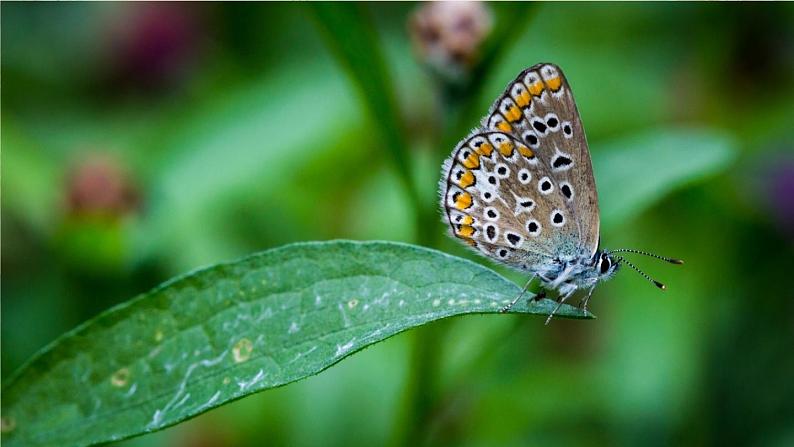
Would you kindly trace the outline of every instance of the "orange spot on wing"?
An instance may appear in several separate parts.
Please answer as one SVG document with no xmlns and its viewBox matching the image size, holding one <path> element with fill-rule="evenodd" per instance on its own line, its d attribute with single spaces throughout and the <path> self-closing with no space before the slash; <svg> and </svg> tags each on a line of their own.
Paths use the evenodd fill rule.
<svg viewBox="0 0 794 447">
<path fill-rule="evenodd" d="M 548 87 L 553 91 L 555 92 L 559 90 L 561 86 L 561 79 L 560 77 L 556 77 L 545 81 L 545 82 Z"/>
<path fill-rule="evenodd" d="M 514 99 L 519 107 L 524 107 L 528 105 L 530 101 L 530 96 L 528 92 L 527 91 L 523 91 L 519 96 Z"/>
<path fill-rule="evenodd" d="M 465 188 L 474 184 L 475 180 L 475 178 L 471 171 L 465 171 L 465 172 L 461 177 L 459 181 L 459 185 L 461 188 Z"/>
<path fill-rule="evenodd" d="M 475 169 L 479 168 L 480 165 L 479 156 L 476 152 L 472 152 L 462 163 L 467 169 Z"/>
<path fill-rule="evenodd" d="M 532 95 L 536 96 L 540 96 L 540 95 L 544 88 L 544 84 L 542 81 L 538 81 L 533 84 L 533 85 L 529 87 L 529 93 Z"/>
<path fill-rule="evenodd" d="M 462 220 L 461 223 L 464 225 L 471 225 L 474 221 L 474 220 L 471 216 L 467 215 L 465 215 Z"/>
<path fill-rule="evenodd" d="M 522 145 L 523 146 L 519 146 L 518 150 L 521 155 L 530 159 L 535 157 L 533 156 L 535 156 L 533 151 L 527 147 Z"/>
<path fill-rule="evenodd" d="M 505 157 L 509 157 L 512 156 L 514 150 L 514 146 L 511 141 L 507 141 L 503 143 L 502 143 L 499 148 L 500 153 Z"/>
<path fill-rule="evenodd" d="M 464 237 L 469 238 L 473 235 L 475 231 L 473 227 L 469 225 L 461 225 L 458 231 L 458 234 Z"/>
<path fill-rule="evenodd" d="M 484 143 L 474 150 L 479 154 L 487 157 L 491 157 L 490 156 L 494 149 L 493 148 L 489 143 Z"/>
<path fill-rule="evenodd" d="M 509 109 L 507 114 L 507 118 L 511 123 L 514 122 L 518 121 L 522 117 L 522 113 L 518 107 L 513 106 Z"/>
<path fill-rule="evenodd" d="M 461 210 L 465 209 L 470 207 L 472 203 L 472 198 L 470 194 L 463 192 L 458 195 L 455 200 L 455 207 Z"/>
<path fill-rule="evenodd" d="M 505 132 L 512 132 L 512 127 L 507 122 L 501 121 L 503 122 L 498 123 L 497 128 L 502 131 Z"/>
</svg>

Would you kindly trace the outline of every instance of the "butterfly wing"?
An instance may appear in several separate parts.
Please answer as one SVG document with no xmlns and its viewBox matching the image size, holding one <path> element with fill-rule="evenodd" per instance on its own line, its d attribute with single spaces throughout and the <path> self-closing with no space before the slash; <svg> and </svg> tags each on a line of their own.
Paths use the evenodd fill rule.
<svg viewBox="0 0 794 447">
<path fill-rule="evenodd" d="M 597 195 L 586 138 L 570 88 L 561 70 L 553 64 L 539 64 L 523 71 L 496 101 L 479 129 L 458 144 L 450 159 L 445 162 L 441 188 L 446 217 L 453 233 L 484 254 L 520 269 L 553 259 L 595 254 L 598 245 L 599 219 Z"/>
<path fill-rule="evenodd" d="M 482 125 L 488 129 L 500 129 L 526 144 L 535 151 L 540 162 L 538 169 L 551 180 L 553 190 L 542 204 L 549 205 L 541 211 L 554 222 L 556 209 L 562 210 L 564 221 L 555 233 L 572 235 L 575 225 L 575 245 L 593 256 L 598 247 L 600 219 L 597 193 L 587 141 L 578 110 L 570 87 L 561 69 L 553 64 L 543 63 L 526 69 L 509 85 L 504 93 L 495 103 Z M 562 244 L 563 254 L 575 254 Z M 561 199 L 564 208 L 558 208 Z"/>
<path fill-rule="evenodd" d="M 540 230 L 530 235 L 525 226 L 533 211 L 539 206 L 537 199 L 528 197 L 527 193 L 531 188 L 537 174 L 532 171 L 540 163 L 529 147 L 503 132 L 476 131 L 459 143 L 452 155 L 445 163 L 441 181 L 442 203 L 445 213 L 445 218 L 453 234 L 481 253 L 517 268 L 526 270 L 553 257 L 553 245 L 550 240 L 539 238 L 531 244 L 529 238 L 540 235 Z"/>
</svg>

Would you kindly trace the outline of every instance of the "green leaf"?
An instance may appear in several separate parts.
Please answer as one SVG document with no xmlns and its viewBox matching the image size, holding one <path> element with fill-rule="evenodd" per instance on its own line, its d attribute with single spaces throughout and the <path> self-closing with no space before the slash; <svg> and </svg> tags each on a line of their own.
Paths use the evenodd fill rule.
<svg viewBox="0 0 794 447">
<path fill-rule="evenodd" d="M 617 225 L 650 207 L 674 190 L 724 169 L 736 156 L 736 142 L 725 134 L 712 130 L 682 129 L 666 129 L 646 132 L 593 148 L 593 161 L 601 208 L 601 228 L 608 228 Z"/>
<path fill-rule="evenodd" d="M 497 312 L 503 304 L 515 297 L 520 288 L 481 265 L 433 250 L 398 243 L 334 241 L 288 245 L 230 263 L 213 266 L 174 279 L 137 298 L 108 311 L 59 338 L 18 371 L 3 388 L 2 408 L 5 445 L 83 445 L 115 440 L 161 429 L 248 394 L 287 384 L 319 372 L 355 352 L 405 330 L 454 315 Z M 557 303 L 548 299 L 536 301 L 527 299 L 514 306 L 514 312 L 547 315 Z M 565 304 L 557 314 L 562 317 L 588 318 L 593 316 Z"/>
</svg>

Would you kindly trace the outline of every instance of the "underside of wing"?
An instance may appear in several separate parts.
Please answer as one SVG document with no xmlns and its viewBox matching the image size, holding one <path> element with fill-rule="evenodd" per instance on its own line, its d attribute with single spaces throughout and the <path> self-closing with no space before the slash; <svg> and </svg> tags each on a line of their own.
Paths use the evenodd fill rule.
<svg viewBox="0 0 794 447">
<path fill-rule="evenodd" d="M 450 226 L 452 233 L 483 254 L 518 268 L 526 269 L 537 262 L 553 257 L 554 245 L 550 238 L 541 237 L 546 226 L 552 227 L 535 212 L 542 207 L 539 203 L 542 189 L 550 185 L 549 180 L 538 175 L 537 168 L 539 161 L 534 152 L 525 144 L 502 132 L 473 133 L 461 142 L 445 164 L 441 188 L 445 218 Z"/>
<path fill-rule="evenodd" d="M 525 70 L 509 84 L 503 95 L 495 102 L 482 124 L 486 130 L 497 130 L 508 134 L 527 145 L 536 153 L 539 160 L 538 170 L 551 180 L 556 196 L 541 203 L 548 205 L 543 211 L 553 213 L 560 201 L 564 206 L 565 212 L 576 226 L 576 241 L 570 245 L 587 249 L 592 256 L 598 248 L 600 218 L 597 193 L 589 151 L 584 130 L 570 86 L 560 68 L 552 64 L 539 64 Z M 571 229 L 564 227 L 561 231 L 569 233 Z"/>
<path fill-rule="evenodd" d="M 496 101 L 480 127 L 459 143 L 444 165 L 440 191 L 446 220 L 453 234 L 484 255 L 521 269 L 532 270 L 539 264 L 594 254 L 598 247 L 599 227 L 598 203 L 590 157 L 582 125 L 570 88 L 560 69 L 553 64 L 540 64 L 523 71 Z"/>
</svg>

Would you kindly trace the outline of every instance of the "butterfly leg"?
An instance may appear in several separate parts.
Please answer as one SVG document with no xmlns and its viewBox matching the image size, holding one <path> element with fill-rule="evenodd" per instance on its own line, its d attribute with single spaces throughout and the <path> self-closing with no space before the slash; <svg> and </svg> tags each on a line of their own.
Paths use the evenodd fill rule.
<svg viewBox="0 0 794 447">
<path fill-rule="evenodd" d="M 587 295 L 583 301 L 582 300 L 581 307 L 582 309 L 586 314 L 587 310 L 587 305 L 592 295 L 595 288 L 594 284 L 589 290 Z"/>
<path fill-rule="evenodd" d="M 560 300 L 557 305 L 549 315 L 546 320 L 545 324 L 548 325 L 555 313 L 560 309 L 563 304 L 576 290 L 577 289 L 574 289 L 569 292 L 560 298 Z"/>
<path fill-rule="evenodd" d="M 536 276 L 537 275 L 533 275 L 527 282 L 520 293 L 514 298 L 512 302 L 500 309 L 500 313 L 505 313 L 509 311 L 517 302 L 523 295 L 527 290 L 529 286 Z"/>
</svg>

